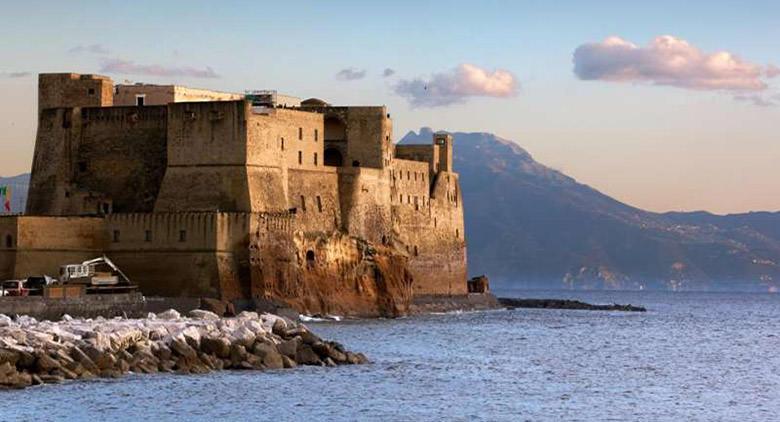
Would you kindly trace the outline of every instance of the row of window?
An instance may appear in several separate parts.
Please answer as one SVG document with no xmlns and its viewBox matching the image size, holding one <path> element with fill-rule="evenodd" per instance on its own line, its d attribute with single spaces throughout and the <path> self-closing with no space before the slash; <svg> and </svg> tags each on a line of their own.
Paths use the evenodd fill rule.
<svg viewBox="0 0 780 422">
<path fill-rule="evenodd" d="M 120 230 L 113 230 L 112 237 L 112 242 L 117 243 L 121 241 L 121 234 Z M 187 230 L 179 230 L 178 242 L 187 242 Z M 144 242 L 152 242 L 153 238 L 152 230 L 145 230 L 144 237 Z"/>
<path fill-rule="evenodd" d="M 298 129 L 298 140 L 303 140 L 303 129 L 304 128 L 300 127 Z M 315 142 L 319 140 L 319 134 L 318 129 L 315 128 L 314 131 L 314 140 Z M 283 137 L 282 140 L 283 142 Z"/>
<path fill-rule="evenodd" d="M 406 201 L 404 201 L 404 194 L 399 194 L 398 202 L 401 204 L 405 203 L 410 204 L 414 203 L 415 210 L 419 210 L 420 205 L 425 206 L 430 206 L 430 199 L 425 196 L 422 197 L 422 202 L 418 202 L 419 197 L 417 196 L 412 197 L 411 195 L 406 194 Z"/>
<path fill-rule="evenodd" d="M 303 151 L 298 151 L 298 164 L 301 165 L 303 164 Z M 313 165 L 317 166 L 318 164 L 318 153 L 315 152 L 313 155 Z"/>
<path fill-rule="evenodd" d="M 406 174 L 406 180 L 411 180 L 418 181 L 418 177 L 421 182 L 425 182 L 425 172 L 412 172 L 408 170 L 407 171 L 399 170 L 396 173 L 396 170 L 392 170 L 391 172 L 393 180 L 404 180 L 404 173 Z"/>
<path fill-rule="evenodd" d="M 315 197 L 315 201 L 318 212 L 323 212 L 323 207 L 321 198 L 319 195 Z M 304 195 L 300 195 L 300 209 L 305 212 L 307 209 L 306 199 Z"/>
<path fill-rule="evenodd" d="M 298 140 L 303 140 L 303 128 L 299 126 L 298 131 Z M 280 147 L 283 152 L 285 149 L 285 139 L 284 137 L 280 137 Z M 314 142 L 318 141 L 319 135 L 318 129 L 314 129 Z"/>
</svg>

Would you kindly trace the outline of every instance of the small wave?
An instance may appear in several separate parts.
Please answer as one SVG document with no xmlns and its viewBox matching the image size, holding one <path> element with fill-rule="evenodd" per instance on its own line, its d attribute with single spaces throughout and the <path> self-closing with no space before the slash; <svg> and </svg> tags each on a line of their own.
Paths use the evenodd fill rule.
<svg viewBox="0 0 780 422">
<path fill-rule="evenodd" d="M 343 316 L 331 315 L 324 315 L 326 316 L 318 315 L 307 315 L 301 314 L 298 319 L 303 322 L 323 322 L 332 321 L 339 322 L 343 320 Z"/>
</svg>

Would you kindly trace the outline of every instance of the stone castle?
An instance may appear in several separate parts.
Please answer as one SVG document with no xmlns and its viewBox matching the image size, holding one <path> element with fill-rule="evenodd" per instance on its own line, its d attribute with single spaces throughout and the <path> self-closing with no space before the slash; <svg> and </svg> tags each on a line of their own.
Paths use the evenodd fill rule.
<svg viewBox="0 0 780 422">
<path fill-rule="evenodd" d="M 271 91 L 233 94 L 166 85 L 114 85 L 109 77 L 68 73 L 39 75 L 39 120 L 26 215 L 0 217 L 0 280 L 42 274 L 56 275 L 59 266 L 106 254 L 148 295 L 204 297 L 227 299 L 267 299 L 283 302 L 305 312 L 368 315 L 395 315 L 405 313 L 415 298 L 467 295 L 466 249 L 458 174 L 453 172 L 452 139 L 448 134 L 435 134 L 430 145 L 395 145 L 392 141 L 392 120 L 384 106 L 333 106 L 319 99 L 300 100 Z"/>
</svg>

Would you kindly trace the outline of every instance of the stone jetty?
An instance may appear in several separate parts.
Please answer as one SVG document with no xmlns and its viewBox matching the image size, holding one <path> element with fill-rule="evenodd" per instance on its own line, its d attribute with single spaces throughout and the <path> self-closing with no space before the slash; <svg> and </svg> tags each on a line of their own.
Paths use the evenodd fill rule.
<svg viewBox="0 0 780 422">
<path fill-rule="evenodd" d="M 521 308 L 544 309 L 590 310 L 601 311 L 646 312 L 646 308 L 640 306 L 616 304 L 607 304 L 603 305 L 591 304 L 575 300 L 557 299 L 531 299 L 509 298 L 499 298 L 497 302 L 509 309 Z"/>
<path fill-rule="evenodd" d="M 0 388 L 21 388 L 34 385 L 100 377 L 116 378 L 128 373 L 150 373 L 165 372 L 187 374 L 226 369 L 255 370 L 293 368 L 299 365 L 331 366 L 368 363 L 364 354 L 347 351 L 340 343 L 320 339 L 304 325 L 276 315 L 244 312 L 233 318 L 222 318 L 209 311 L 193 310 L 185 318 L 173 309 L 141 319 L 112 318 L 74 319 L 66 316 L 60 321 L 41 321 L 25 316 L 13 318 L 0 314 Z"/>
</svg>

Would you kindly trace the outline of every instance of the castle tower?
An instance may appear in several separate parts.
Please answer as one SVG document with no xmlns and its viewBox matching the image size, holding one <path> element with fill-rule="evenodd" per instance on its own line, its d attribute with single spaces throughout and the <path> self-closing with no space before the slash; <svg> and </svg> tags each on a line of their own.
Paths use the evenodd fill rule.
<svg viewBox="0 0 780 422">
<path fill-rule="evenodd" d="M 434 144 L 439 148 L 439 159 L 440 165 L 438 170 L 440 171 L 453 172 L 453 140 L 452 135 L 445 133 L 434 133 Z"/>
<path fill-rule="evenodd" d="M 94 107 L 104 107 L 113 105 L 113 82 L 109 77 L 98 75 L 83 75 L 72 73 L 49 73 L 39 75 L 38 98 L 39 112 L 46 109 L 55 108 Z"/>
</svg>

